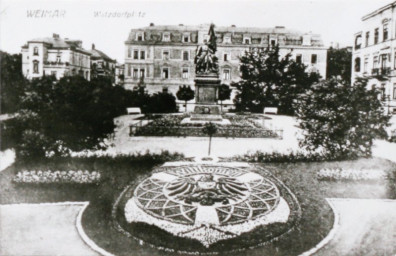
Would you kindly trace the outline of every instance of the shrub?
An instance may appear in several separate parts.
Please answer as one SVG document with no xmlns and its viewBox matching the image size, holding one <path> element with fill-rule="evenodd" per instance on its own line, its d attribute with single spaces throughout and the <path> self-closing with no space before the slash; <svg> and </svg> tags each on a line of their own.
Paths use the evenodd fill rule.
<svg viewBox="0 0 396 256">
<path fill-rule="evenodd" d="M 300 122 L 300 126 L 304 131 L 304 136 L 299 145 L 312 152 L 319 150 L 323 150 L 332 155 L 365 156 L 370 156 L 374 137 L 386 137 L 385 128 L 388 124 L 390 116 L 385 115 L 381 102 L 378 97 L 380 91 L 375 88 L 367 89 L 367 80 L 363 79 L 357 80 L 353 86 L 346 84 L 342 84 L 336 79 L 332 79 L 318 83 L 315 85 L 296 102 L 297 116 Z"/>
<path fill-rule="evenodd" d="M 45 171 L 37 170 L 28 171 L 24 170 L 17 173 L 13 181 L 17 183 L 30 183 L 34 184 L 47 183 L 70 183 L 85 184 L 98 183 L 101 177 L 100 173 L 95 171 L 91 172 L 87 170 L 81 170 L 73 171 L 75 170 L 63 171 L 53 171 L 49 170 Z"/>
</svg>

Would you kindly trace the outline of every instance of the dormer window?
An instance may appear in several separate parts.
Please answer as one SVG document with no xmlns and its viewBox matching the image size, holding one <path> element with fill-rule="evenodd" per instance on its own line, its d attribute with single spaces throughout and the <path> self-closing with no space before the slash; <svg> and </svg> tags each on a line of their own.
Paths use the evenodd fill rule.
<svg viewBox="0 0 396 256">
<path fill-rule="evenodd" d="M 168 42 L 170 41 L 170 33 L 164 33 L 163 36 L 163 40 L 161 41 Z"/>
<path fill-rule="evenodd" d="M 226 44 L 230 44 L 231 42 L 231 37 L 227 36 L 226 35 L 223 39 L 223 43 Z"/>
<path fill-rule="evenodd" d="M 186 43 L 190 42 L 190 35 L 188 34 L 184 34 L 183 37 L 183 42 Z"/>
<path fill-rule="evenodd" d="M 243 43 L 246 44 L 251 44 L 251 38 L 247 37 L 246 36 L 243 40 Z"/>
<path fill-rule="evenodd" d="M 136 40 L 139 41 L 144 41 L 144 33 L 142 32 L 140 32 L 136 34 Z"/>
</svg>

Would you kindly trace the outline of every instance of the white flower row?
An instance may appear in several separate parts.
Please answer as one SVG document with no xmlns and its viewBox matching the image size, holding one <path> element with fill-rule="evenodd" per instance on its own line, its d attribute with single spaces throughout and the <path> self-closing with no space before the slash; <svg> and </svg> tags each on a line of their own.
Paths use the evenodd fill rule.
<svg viewBox="0 0 396 256">
<path fill-rule="evenodd" d="M 320 180 L 381 180 L 386 179 L 386 172 L 382 170 L 376 169 L 365 169 L 359 170 L 355 169 L 329 168 L 323 168 L 317 172 L 317 179 Z"/>
<path fill-rule="evenodd" d="M 58 171 L 60 170 L 54 171 L 48 170 L 44 171 L 40 170 L 34 170 L 30 171 L 25 170 L 18 172 L 14 179 L 14 182 L 21 183 L 79 183 L 83 184 L 94 183 L 98 183 L 101 177 L 100 173 L 96 171 L 90 172 L 87 170 L 81 170 L 73 171 L 75 170 L 63 171 Z"/>
</svg>

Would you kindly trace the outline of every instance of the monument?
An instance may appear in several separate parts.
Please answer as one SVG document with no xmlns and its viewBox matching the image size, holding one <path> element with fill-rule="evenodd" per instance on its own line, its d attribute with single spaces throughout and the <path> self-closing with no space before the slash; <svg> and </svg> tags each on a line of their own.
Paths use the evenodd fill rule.
<svg viewBox="0 0 396 256">
<path fill-rule="evenodd" d="M 194 61 L 196 68 L 195 89 L 196 105 L 194 109 L 194 113 L 191 114 L 190 121 L 208 121 L 227 124 L 230 121 L 222 119 L 220 108 L 217 104 L 218 92 L 221 80 L 219 79 L 218 64 L 218 60 L 215 54 L 217 49 L 216 38 L 214 30 L 214 24 L 211 23 L 208 34 L 208 39 L 204 39 L 203 45 L 197 46 L 196 55 Z"/>
</svg>

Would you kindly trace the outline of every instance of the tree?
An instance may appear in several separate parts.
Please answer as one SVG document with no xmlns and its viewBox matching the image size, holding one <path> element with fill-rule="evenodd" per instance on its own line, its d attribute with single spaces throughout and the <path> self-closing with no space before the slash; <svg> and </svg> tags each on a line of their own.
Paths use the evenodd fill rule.
<svg viewBox="0 0 396 256">
<path fill-rule="evenodd" d="M 147 108 L 147 113 L 173 113 L 178 111 L 176 100 L 175 96 L 167 92 L 158 92 L 149 97 L 149 102 Z"/>
<path fill-rule="evenodd" d="M 176 94 L 178 100 L 186 101 L 185 102 L 185 110 L 187 113 L 187 101 L 194 99 L 194 94 L 195 94 L 193 90 L 192 90 L 190 86 L 182 85 L 184 86 L 180 86 L 179 89 Z"/>
<path fill-rule="evenodd" d="M 202 131 L 203 133 L 208 135 L 209 137 L 209 143 L 208 154 L 210 157 L 211 149 L 211 143 L 212 137 L 217 131 L 217 127 L 214 123 L 210 122 L 207 122 L 202 129 Z"/>
<path fill-rule="evenodd" d="M 0 100 L 1 104 L 0 109 L 0 114 L 8 113 L 12 113 L 16 112 L 19 108 L 21 98 L 24 92 L 26 80 L 22 72 L 22 58 L 21 54 L 14 54 L 12 55 L 5 52 L 0 51 L 0 90 Z"/>
<path fill-rule="evenodd" d="M 334 156 L 367 156 L 371 155 L 371 147 L 373 143 L 373 139 L 377 137 L 386 137 L 385 127 L 389 125 L 390 116 L 385 115 L 384 111 L 378 96 L 380 92 L 375 88 L 367 89 L 367 80 L 362 79 L 358 79 L 353 86 L 340 83 L 340 80 L 335 79 L 331 79 L 317 84 L 304 94 L 300 98 L 296 104 L 297 110 L 297 116 L 300 122 L 300 126 L 304 131 L 304 139 L 300 141 L 300 145 L 310 151 L 321 150 Z"/>
<path fill-rule="evenodd" d="M 230 99 L 232 89 L 227 85 L 225 84 L 221 84 L 219 87 L 218 96 L 218 100 L 220 100 L 221 104 L 220 102 L 221 108 L 221 113 L 222 111 L 222 103 L 225 99 L 226 100 Z"/>
<path fill-rule="evenodd" d="M 277 46 L 271 49 L 271 48 L 246 51 L 244 56 L 240 57 L 240 70 L 242 74 L 240 82 L 231 84 L 237 88 L 237 93 L 234 100 L 235 106 L 238 111 L 246 111 L 262 113 L 264 107 L 278 107 L 279 113 L 292 115 L 294 113 L 293 102 L 299 94 L 307 90 L 311 85 L 319 80 L 319 74 L 313 72 L 309 73 L 306 70 L 306 66 L 295 62 L 291 57 L 290 53 L 281 58 L 279 52 L 279 47 Z"/>
<path fill-rule="evenodd" d="M 350 83 L 351 81 L 352 55 L 352 51 L 348 49 L 350 48 L 335 49 L 331 47 L 330 47 L 327 52 L 327 78 L 335 78 L 340 77 L 343 81 L 343 83 Z"/>
<path fill-rule="evenodd" d="M 62 153 L 61 148 L 67 148 L 76 152 L 85 149 L 95 149 L 102 148 L 102 143 L 113 131 L 115 127 L 113 119 L 125 112 L 126 90 L 119 86 L 112 86 L 111 80 L 103 78 L 89 81 L 79 76 L 65 77 L 57 81 L 53 76 L 31 80 L 27 85 L 20 110 L 15 118 L 6 122 L 6 138 L 16 143 L 17 154 L 22 152 L 24 156 L 30 151 L 32 156 L 38 157 L 37 152 L 41 152 L 39 156 L 44 157 L 43 152 L 51 151 L 56 154 Z M 36 145 L 40 145 L 46 150 L 33 152 Z M 33 141 L 37 137 L 42 141 L 35 144 L 26 142 Z"/>
</svg>

